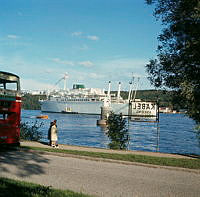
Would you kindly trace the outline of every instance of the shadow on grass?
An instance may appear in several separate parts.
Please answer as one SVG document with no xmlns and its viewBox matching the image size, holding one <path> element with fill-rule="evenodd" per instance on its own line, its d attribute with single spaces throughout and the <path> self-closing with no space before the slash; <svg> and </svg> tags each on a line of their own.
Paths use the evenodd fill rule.
<svg viewBox="0 0 200 197">
<path fill-rule="evenodd" d="M 26 151 L 20 151 L 20 149 L 18 148 L 1 148 L 0 146 L 0 177 L 1 175 L 10 174 L 15 175 L 20 177 L 24 177 L 34 175 L 44 174 L 45 173 L 44 169 L 43 164 L 46 164 L 50 161 L 47 159 L 42 155 L 36 152 Z"/>
</svg>

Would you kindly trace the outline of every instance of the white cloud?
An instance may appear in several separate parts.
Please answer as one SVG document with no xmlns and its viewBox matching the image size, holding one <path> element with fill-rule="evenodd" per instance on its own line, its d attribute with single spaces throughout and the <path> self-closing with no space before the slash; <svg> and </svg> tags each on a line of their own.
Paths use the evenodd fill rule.
<svg viewBox="0 0 200 197">
<path fill-rule="evenodd" d="M 86 37 L 90 40 L 96 41 L 100 39 L 99 38 L 98 36 L 90 36 L 90 35 Z"/>
<path fill-rule="evenodd" d="M 78 64 L 83 66 L 86 67 L 92 67 L 94 64 L 90 61 L 81 61 L 83 62 L 79 62 Z"/>
<path fill-rule="evenodd" d="M 84 44 L 84 45 L 78 48 L 81 50 L 83 50 L 83 51 L 88 49 L 88 46 Z"/>
<path fill-rule="evenodd" d="M 45 73 L 51 74 L 55 72 L 55 70 L 50 68 L 46 68 L 48 69 L 45 69 Z"/>
<path fill-rule="evenodd" d="M 62 60 L 59 58 L 52 58 L 51 60 L 54 62 L 61 64 L 73 66 L 75 64 L 71 61 Z"/>
<path fill-rule="evenodd" d="M 121 88 L 128 90 L 129 88 L 129 82 L 132 78 L 132 76 L 134 76 L 136 81 L 139 76 L 140 78 L 139 89 L 153 88 L 149 86 L 151 85 L 147 79 L 147 75 L 148 76 L 145 70 L 145 66 L 148 62 L 148 60 L 142 59 L 127 58 L 123 58 L 119 57 L 121 58 L 113 58 L 113 59 L 95 63 L 96 67 L 94 68 L 99 69 L 94 72 L 100 75 L 104 75 L 105 76 L 101 79 L 103 80 L 110 81 L 112 82 L 112 87 L 113 89 L 117 89 L 118 82 L 121 82 L 123 87 Z"/>
<path fill-rule="evenodd" d="M 29 63 L 25 61 L 23 57 L 19 56 L 15 55 L 17 56 L 1 56 L 0 58 L 1 70 L 4 69 L 6 71 L 16 73 L 18 76 L 18 72 L 19 73 L 25 72 L 32 73 L 34 72 L 30 69 L 33 65 L 29 62 Z"/>
<path fill-rule="evenodd" d="M 81 45 L 73 46 L 72 49 L 76 51 L 85 51 L 89 49 L 89 47 L 85 44 Z"/>
<path fill-rule="evenodd" d="M 99 68 L 106 70 L 107 73 L 116 73 L 111 75 L 113 79 L 123 75 L 126 76 L 131 76 L 132 74 L 136 76 L 146 76 L 147 74 L 145 71 L 145 65 L 147 64 L 148 60 L 142 59 L 123 58 L 122 58 L 117 58 L 119 59 L 115 59 L 106 61 L 99 63 Z"/>
<path fill-rule="evenodd" d="M 51 84 L 39 82 L 39 81 L 31 79 L 27 79 L 21 78 L 21 89 L 24 90 L 51 90 L 55 88 L 55 86 Z"/>
<path fill-rule="evenodd" d="M 32 45 L 30 41 L 31 40 L 23 39 L 22 38 L 22 37 L 18 35 L 13 34 L 9 34 L 4 37 L 0 38 L 1 47 L 26 47 Z"/>
<path fill-rule="evenodd" d="M 73 32 L 71 35 L 75 37 L 80 37 L 85 38 L 89 40 L 95 41 L 99 40 L 99 37 L 95 35 L 89 35 L 85 34 L 82 32 Z"/>
<path fill-rule="evenodd" d="M 19 36 L 12 34 L 6 36 L 8 37 L 6 38 L 11 39 L 18 39 L 19 37 Z"/>
<path fill-rule="evenodd" d="M 74 66 L 76 63 L 76 62 L 64 60 L 62 60 L 59 58 L 51 58 L 50 60 L 59 64 L 70 65 L 70 66 Z M 81 62 L 77 62 L 78 66 L 79 65 L 86 67 L 92 67 L 94 64 L 90 61 L 79 61 Z"/>
<path fill-rule="evenodd" d="M 77 36 L 78 37 L 82 35 L 82 32 L 74 32 L 70 35 L 75 36 Z"/>
<path fill-rule="evenodd" d="M 107 88 L 108 84 L 108 80 L 112 82 L 112 90 L 117 90 L 118 82 L 122 82 L 122 90 L 129 90 L 129 82 L 132 78 L 132 74 L 136 77 L 140 77 L 140 84 L 138 89 L 152 88 L 146 78 L 147 74 L 145 71 L 145 66 L 148 62 L 148 60 L 142 59 L 127 58 L 119 57 L 115 57 L 111 59 L 99 62 L 97 61 L 93 62 L 88 60 L 84 61 L 78 60 L 67 61 L 60 58 L 49 58 L 50 62 L 40 61 L 39 62 L 27 60 L 24 56 L 0 56 L 0 64 L 1 70 L 9 72 L 14 73 L 20 76 L 22 85 L 21 84 L 22 89 L 35 90 L 45 90 L 54 88 L 53 85 L 63 76 L 65 72 L 69 72 L 69 77 L 67 80 L 67 87 L 71 88 L 74 83 L 82 83 L 86 85 L 86 87 L 92 87 Z M 58 86 L 62 88 L 63 84 L 62 83 Z M 75 65 L 73 66 L 65 66 L 67 65 Z"/>
<path fill-rule="evenodd" d="M 95 73 L 90 73 L 89 76 L 93 79 L 103 79 L 105 76 L 98 73 L 99 74 Z"/>
</svg>

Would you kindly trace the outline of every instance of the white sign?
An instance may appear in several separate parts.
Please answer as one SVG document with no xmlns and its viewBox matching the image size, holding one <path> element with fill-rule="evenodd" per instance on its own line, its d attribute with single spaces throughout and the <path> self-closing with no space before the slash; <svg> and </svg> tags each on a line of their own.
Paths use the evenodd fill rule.
<svg viewBox="0 0 200 197">
<path fill-rule="evenodd" d="M 150 102 L 134 101 L 136 102 L 132 102 L 131 105 L 130 113 L 132 116 L 136 116 L 147 117 L 147 116 L 152 117 L 156 117 L 157 115 L 157 113 L 158 107 L 156 102 Z"/>
</svg>

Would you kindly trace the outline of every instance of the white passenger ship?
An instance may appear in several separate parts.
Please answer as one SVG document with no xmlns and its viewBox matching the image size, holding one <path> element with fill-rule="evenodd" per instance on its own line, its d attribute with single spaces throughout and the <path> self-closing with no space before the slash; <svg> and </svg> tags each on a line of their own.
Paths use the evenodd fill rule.
<svg viewBox="0 0 200 197">
<path fill-rule="evenodd" d="M 80 84 L 74 84 L 72 89 L 68 90 L 66 88 L 66 81 L 67 75 L 63 76 L 64 82 L 64 89 L 62 90 L 57 91 L 55 90 L 49 93 L 46 100 L 40 100 L 41 107 L 41 111 L 44 112 L 68 113 L 89 114 L 93 114 L 97 115 L 101 114 L 101 108 L 104 104 L 109 105 L 112 111 L 117 114 L 121 113 L 124 115 L 128 115 L 128 107 L 129 99 L 125 100 L 124 101 L 120 95 L 121 87 L 121 83 L 119 83 L 117 95 L 113 95 L 110 93 L 111 89 L 111 82 L 109 82 L 108 90 L 106 95 L 104 90 L 96 88 L 85 88 L 84 85 Z"/>
</svg>

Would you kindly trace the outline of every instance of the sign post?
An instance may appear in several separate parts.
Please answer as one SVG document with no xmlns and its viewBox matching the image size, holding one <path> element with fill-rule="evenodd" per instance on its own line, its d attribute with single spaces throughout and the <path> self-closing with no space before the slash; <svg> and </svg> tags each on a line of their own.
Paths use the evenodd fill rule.
<svg viewBox="0 0 200 197">
<path fill-rule="evenodd" d="M 158 103 L 155 101 L 132 101 L 129 106 L 129 116 L 134 120 L 138 120 L 140 121 L 146 119 L 156 119 L 156 122 L 159 121 L 159 111 Z"/>
</svg>

